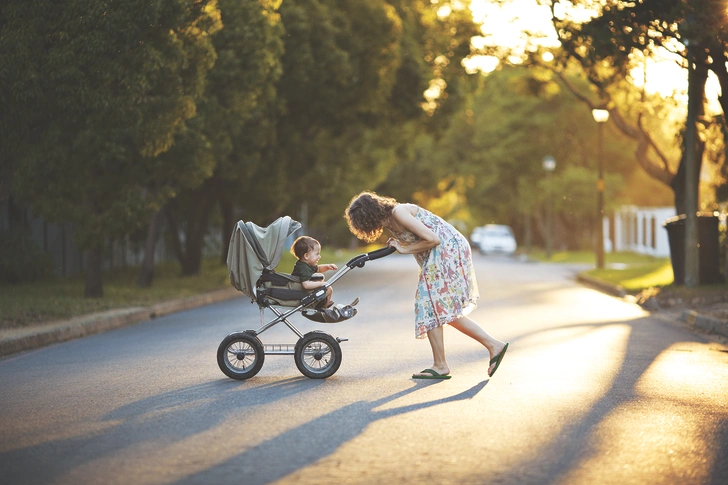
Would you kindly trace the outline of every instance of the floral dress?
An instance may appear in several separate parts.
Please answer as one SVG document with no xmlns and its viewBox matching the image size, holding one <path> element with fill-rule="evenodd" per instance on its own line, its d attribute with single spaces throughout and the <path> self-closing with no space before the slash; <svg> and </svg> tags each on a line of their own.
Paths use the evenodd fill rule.
<svg viewBox="0 0 728 485">
<path fill-rule="evenodd" d="M 419 281 L 415 297 L 415 338 L 424 338 L 429 330 L 447 324 L 460 317 L 468 314 L 474 309 L 479 296 L 472 259 L 472 253 L 467 239 L 452 226 L 441 218 L 422 208 L 418 208 L 415 217 L 439 237 L 441 244 L 428 250 L 413 254 L 420 267 Z M 421 238 L 406 230 L 400 232 L 392 231 L 395 238 L 405 246 L 417 242 Z"/>
</svg>

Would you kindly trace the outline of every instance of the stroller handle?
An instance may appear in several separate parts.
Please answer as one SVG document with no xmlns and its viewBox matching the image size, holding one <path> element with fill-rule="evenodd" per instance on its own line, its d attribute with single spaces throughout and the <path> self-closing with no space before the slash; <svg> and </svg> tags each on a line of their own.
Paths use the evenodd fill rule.
<svg viewBox="0 0 728 485">
<path fill-rule="evenodd" d="M 366 262 L 375 260 L 390 255 L 395 252 L 396 252 L 396 248 L 392 247 L 385 247 L 374 251 L 354 257 L 348 262 L 345 264 L 350 268 L 359 267 L 359 268 L 363 267 Z"/>
<path fill-rule="evenodd" d="M 353 258 L 335 273 L 332 277 L 322 288 L 326 288 L 332 285 L 345 274 L 356 267 L 363 268 L 366 262 L 378 259 L 389 255 L 397 251 L 395 247 L 385 247 L 368 253 L 359 255 Z M 321 293 L 325 296 L 326 292 Z"/>
</svg>

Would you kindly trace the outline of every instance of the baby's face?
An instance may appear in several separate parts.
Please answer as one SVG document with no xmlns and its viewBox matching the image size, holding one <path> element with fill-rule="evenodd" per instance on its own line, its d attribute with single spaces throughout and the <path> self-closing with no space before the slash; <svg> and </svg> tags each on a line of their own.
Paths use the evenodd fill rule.
<svg viewBox="0 0 728 485">
<path fill-rule="evenodd" d="M 320 245 L 315 245 L 313 249 L 312 249 L 303 256 L 302 260 L 307 264 L 311 266 L 316 266 L 321 257 L 320 253 L 321 249 Z"/>
</svg>

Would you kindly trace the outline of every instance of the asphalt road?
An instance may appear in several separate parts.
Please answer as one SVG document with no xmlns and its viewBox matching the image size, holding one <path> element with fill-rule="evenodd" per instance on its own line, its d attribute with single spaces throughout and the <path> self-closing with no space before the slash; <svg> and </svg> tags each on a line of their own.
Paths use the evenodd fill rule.
<svg viewBox="0 0 728 485">
<path fill-rule="evenodd" d="M 246 382 L 229 379 L 218 369 L 215 356 L 218 344 L 229 332 L 260 327 L 259 309 L 242 298 L 160 318 L 156 320 L 0 360 L 0 482 L 4 484 L 241 484 L 284 483 L 379 484 L 402 483 L 465 484 L 726 484 L 728 468 L 728 347 L 693 334 L 678 325 L 649 315 L 636 306 L 573 283 L 574 268 L 479 256 L 475 259 L 482 299 L 472 318 L 511 346 L 495 377 L 487 378 L 487 351 L 450 327 L 444 332 L 453 379 L 445 381 L 414 381 L 410 375 L 432 364 L 428 341 L 413 339 L 412 302 L 418 271 L 412 257 L 394 255 L 350 272 L 335 285 L 335 300 L 343 303 L 360 296 L 359 315 L 338 325 L 315 324 L 297 315 L 291 321 L 304 332 L 318 328 L 350 341 L 342 343 L 343 362 L 337 374 L 326 380 L 311 380 L 300 375 L 291 356 L 268 356 L 260 373 Z M 294 343 L 297 337 L 282 323 L 260 335 L 264 343 Z"/>
</svg>

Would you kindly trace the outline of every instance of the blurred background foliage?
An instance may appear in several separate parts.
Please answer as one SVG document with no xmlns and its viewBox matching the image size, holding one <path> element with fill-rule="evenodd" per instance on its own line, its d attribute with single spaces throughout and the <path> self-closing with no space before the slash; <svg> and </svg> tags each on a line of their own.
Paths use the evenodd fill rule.
<svg viewBox="0 0 728 485">
<path fill-rule="evenodd" d="M 562 48 L 549 47 L 554 63 L 535 62 L 545 51 L 539 47 L 522 53 L 518 62 L 504 46 L 475 48 L 471 39 L 484 34 L 466 2 L 443 0 L 69 0 L 6 0 L 0 7 L 0 205 L 28 208 L 48 221 L 75 224 L 75 243 L 86 252 L 86 296 L 103 295 L 102 255 L 110 240 L 131 236 L 146 241 L 147 258 L 138 282 L 152 283 L 154 246 L 162 229 L 185 275 L 199 274 L 206 236 L 215 233 L 223 242 L 220 258 L 224 262 L 230 230 L 239 218 L 262 226 L 285 214 L 305 222 L 306 232 L 332 247 L 356 246 L 341 216 L 350 198 L 364 189 L 420 204 L 448 219 L 466 234 L 475 226 L 492 222 L 512 225 L 519 239 L 528 231 L 537 246 L 543 241 L 547 188 L 541 161 L 549 154 L 558 161 L 551 180 L 559 248 L 587 249 L 593 237 L 598 127 L 578 93 L 591 100 L 609 99 L 610 110 L 638 123 L 670 160 L 680 160 L 684 106 L 657 95 L 647 95 L 629 82 L 627 57 L 612 51 L 611 65 L 619 67 L 600 77 L 593 61 L 606 58 L 598 49 L 604 32 L 583 27 L 614 14 L 606 7 L 588 23 L 561 27 L 584 30 L 580 42 L 595 54 L 574 62 L 574 36 Z M 610 122 L 605 128 L 606 200 L 609 208 L 623 204 L 673 205 L 673 191 L 634 158 L 641 142 Z M 725 176 L 724 119 L 716 117 L 702 132 L 718 180 Z M 642 23 L 664 17 L 677 21 L 685 12 L 671 4 L 640 14 Z M 487 72 L 465 69 L 463 61 L 487 54 L 500 60 L 497 69 Z M 706 199 L 718 201 L 728 191 L 718 182 Z M 674 175 L 677 161 L 666 169 Z"/>
</svg>

